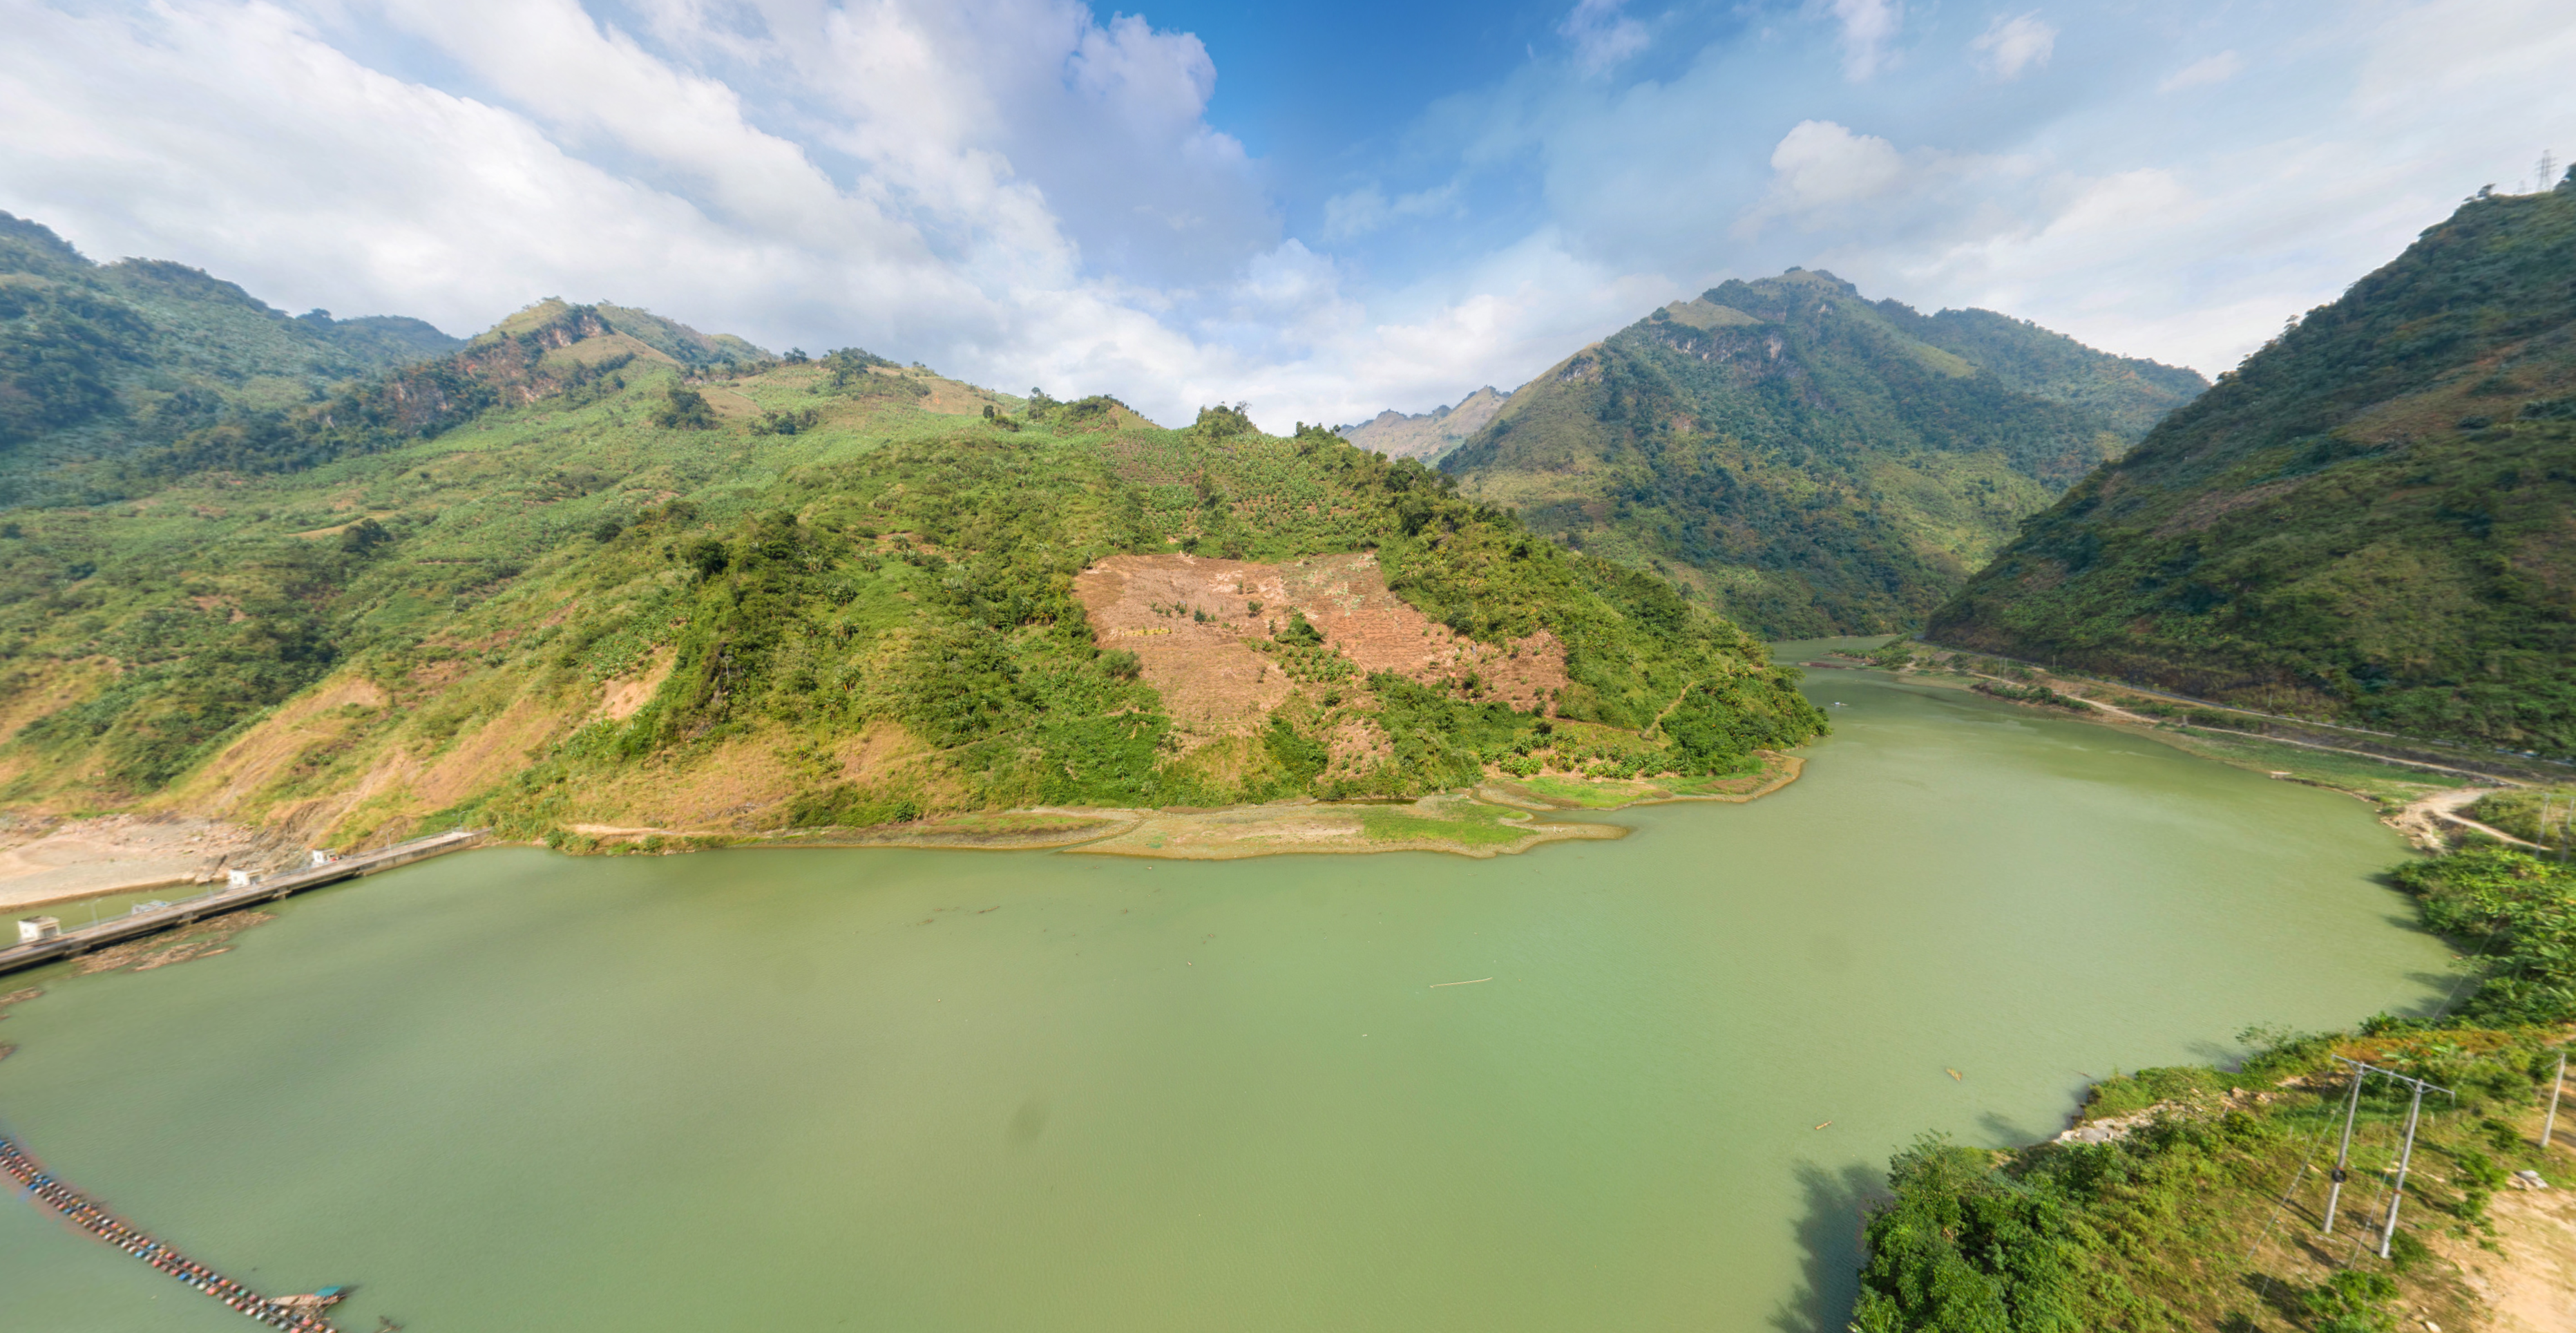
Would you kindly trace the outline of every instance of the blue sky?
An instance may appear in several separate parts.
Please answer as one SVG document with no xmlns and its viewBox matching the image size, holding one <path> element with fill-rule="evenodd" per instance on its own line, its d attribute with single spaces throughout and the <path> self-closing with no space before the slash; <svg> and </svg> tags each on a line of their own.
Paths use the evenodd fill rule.
<svg viewBox="0 0 2576 1333">
<path fill-rule="evenodd" d="M 1114 393 L 1165 421 L 1212 401 L 1246 401 L 1266 426 L 1430 408 L 1489 382 L 1508 389 L 1659 304 L 1727 279 L 1816 266 L 1925 309 L 1974 304 L 2029 318 L 2108 349 L 2218 371 L 2394 253 L 2476 188 L 2529 189 L 2540 153 L 2576 154 L 2576 10 L 2560 0 L 1964 4 L 1949 0 L 1566 0 L 1545 4 L 1149 4 L 1135 11 L 1021 0 L 0 0 L 0 208 L 47 222 L 94 256 L 151 255 L 200 265 L 288 308 L 419 315 L 462 334 L 544 295 L 635 304 L 777 347 L 858 345 L 1002 388 Z"/>
</svg>

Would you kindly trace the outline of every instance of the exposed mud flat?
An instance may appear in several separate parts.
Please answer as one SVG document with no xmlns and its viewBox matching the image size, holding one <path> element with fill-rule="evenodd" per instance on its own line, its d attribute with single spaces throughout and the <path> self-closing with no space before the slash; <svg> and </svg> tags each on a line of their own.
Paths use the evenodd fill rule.
<svg viewBox="0 0 2576 1333">
<path fill-rule="evenodd" d="M 220 878 L 228 867 L 265 871 L 290 862 L 299 850 L 284 845 L 275 834 L 220 820 L 179 816 L 118 814 L 88 819 L 26 821 L 0 831 L 0 911 L 163 886 L 205 884 Z"/>
<path fill-rule="evenodd" d="M 120 970 L 145 971 L 229 952 L 229 941 L 238 933 L 276 919 L 274 913 L 245 909 L 214 917 L 168 934 L 149 936 L 78 957 L 77 970 L 83 974 Z"/>
</svg>

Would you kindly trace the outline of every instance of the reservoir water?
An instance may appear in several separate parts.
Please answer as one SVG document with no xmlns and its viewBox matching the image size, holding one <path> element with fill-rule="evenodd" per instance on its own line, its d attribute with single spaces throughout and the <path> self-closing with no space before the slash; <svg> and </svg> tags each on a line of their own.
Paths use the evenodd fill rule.
<svg viewBox="0 0 2576 1333">
<path fill-rule="evenodd" d="M 225 955 L 141 974 L 12 978 L 47 989 L 0 1025 L 0 1125 L 80 1188 L 193 1255 L 271 1292 L 360 1283 L 340 1325 L 362 1331 L 388 1313 L 416 1332 L 763 1329 L 964 1330 L 1838 1330 L 1849 1305 L 1860 1209 L 1890 1153 L 1926 1129 L 1996 1146 L 2053 1134 L 2088 1075 L 2227 1055 L 2245 1025 L 2329 1026 L 2436 1002 L 2454 964 L 2374 875 L 2407 853 L 2361 801 L 2205 762 L 2140 738 L 1866 672 L 1814 672 L 1807 689 L 1835 718 L 1799 783 L 1751 806 L 1674 805 L 1609 815 L 1634 835 L 1482 862 L 1424 854 L 1177 863 L 1038 853 L 743 851 L 661 858 L 571 859 L 527 849 L 468 853 L 293 900 Z M 16 1200 L 0 1206 L 0 1325 L 43 1332 L 237 1329 L 241 1318 Z"/>
</svg>

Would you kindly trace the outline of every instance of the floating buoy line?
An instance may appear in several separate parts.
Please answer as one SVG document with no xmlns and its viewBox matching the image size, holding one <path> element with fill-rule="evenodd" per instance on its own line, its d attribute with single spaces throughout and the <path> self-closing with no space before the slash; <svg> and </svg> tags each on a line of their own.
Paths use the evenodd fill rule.
<svg viewBox="0 0 2576 1333">
<path fill-rule="evenodd" d="M 93 1201 L 55 1179 L 16 1144 L 0 1136 L 0 1168 L 17 1181 L 23 1192 L 74 1224 L 233 1309 L 269 1326 L 301 1333 L 341 1333 L 317 1312 L 341 1299 L 346 1289 L 330 1288 L 312 1294 L 275 1298 L 265 1297 L 193 1260 L 118 1218 Z"/>
</svg>

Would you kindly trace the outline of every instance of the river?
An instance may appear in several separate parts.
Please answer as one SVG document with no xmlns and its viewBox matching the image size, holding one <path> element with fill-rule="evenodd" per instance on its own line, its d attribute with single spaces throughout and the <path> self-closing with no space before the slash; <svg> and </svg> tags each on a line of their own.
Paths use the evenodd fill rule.
<svg viewBox="0 0 2576 1333">
<path fill-rule="evenodd" d="M 2335 1025 L 2434 1002 L 2455 965 L 2373 874 L 2407 854 L 2361 801 L 2212 764 L 2137 737 L 1867 671 L 1814 672 L 1807 687 L 1837 723 L 1796 785 L 1750 806 L 1672 805 L 1610 815 L 1635 835 L 1481 862 L 1427 854 L 1176 863 L 1051 854 L 772 850 L 609 860 L 491 849 L 296 898 L 225 955 L 141 974 L 11 979 L 48 990 L 0 1025 L 0 1122 L 68 1180 L 194 1256 L 273 1292 L 360 1283 L 339 1322 L 361 1333 L 389 1313 L 414 1331 L 803 1329 L 944 1330 L 1838 1330 L 1851 1299 L 1859 1210 L 1890 1152 L 1929 1128 L 1995 1146 L 2054 1133 L 2088 1075 L 2223 1056 L 2246 1024 Z M 241 1318 L 19 1202 L 0 1209 L 0 1321 L 29 1331 L 238 1329 Z"/>
</svg>

